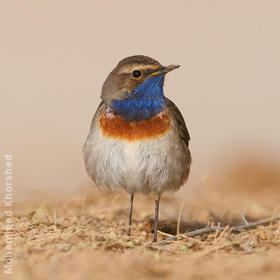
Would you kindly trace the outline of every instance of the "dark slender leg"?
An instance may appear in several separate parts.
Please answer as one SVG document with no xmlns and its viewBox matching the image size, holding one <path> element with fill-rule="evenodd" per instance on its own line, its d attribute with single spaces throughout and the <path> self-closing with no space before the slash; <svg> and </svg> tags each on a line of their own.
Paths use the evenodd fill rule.
<svg viewBox="0 0 280 280">
<path fill-rule="evenodd" d="M 131 231 L 130 227 L 132 223 L 132 214 L 133 206 L 134 194 L 131 194 L 130 201 L 130 207 L 129 211 L 128 226 L 127 235 L 130 235 Z"/>
<path fill-rule="evenodd" d="M 154 231 L 153 242 L 157 242 L 157 231 L 158 223 L 159 207 L 160 195 L 156 195 L 155 198 L 155 211 L 154 226 Z"/>
</svg>

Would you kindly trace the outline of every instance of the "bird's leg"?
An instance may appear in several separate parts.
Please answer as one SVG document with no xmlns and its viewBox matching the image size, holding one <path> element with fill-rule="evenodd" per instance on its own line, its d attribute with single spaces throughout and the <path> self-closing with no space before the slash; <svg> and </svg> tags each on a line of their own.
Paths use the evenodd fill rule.
<svg viewBox="0 0 280 280">
<path fill-rule="evenodd" d="M 132 193 L 130 197 L 130 207 L 129 211 L 128 226 L 127 235 L 130 235 L 131 231 L 130 226 L 131 228 L 132 220 L 132 213 L 133 207 L 134 193 Z"/>
<path fill-rule="evenodd" d="M 157 242 L 157 232 L 158 222 L 159 206 L 160 196 L 158 193 L 155 197 L 155 210 L 154 225 L 154 231 L 153 242 Z"/>
</svg>

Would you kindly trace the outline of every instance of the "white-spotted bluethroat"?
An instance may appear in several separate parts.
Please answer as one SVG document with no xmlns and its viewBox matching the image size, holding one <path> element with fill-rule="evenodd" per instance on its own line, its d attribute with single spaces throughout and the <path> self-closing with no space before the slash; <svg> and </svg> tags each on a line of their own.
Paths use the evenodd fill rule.
<svg viewBox="0 0 280 280">
<path fill-rule="evenodd" d="M 145 194 L 152 192 L 155 196 L 154 242 L 157 242 L 157 230 L 160 195 L 165 191 L 177 191 L 187 179 L 190 171 L 191 157 L 188 146 L 190 138 L 185 122 L 179 110 L 173 102 L 164 96 L 163 87 L 166 73 L 178 68 L 178 65 L 163 66 L 157 61 L 147 56 L 137 55 L 122 59 L 108 76 L 103 85 L 101 96 L 102 101 L 93 118 L 89 134 L 84 146 L 84 158 L 87 172 L 99 189 L 111 189 L 124 188 L 130 195 L 130 206 L 128 222 L 128 235 L 130 231 L 134 194 L 138 192 Z"/>
</svg>

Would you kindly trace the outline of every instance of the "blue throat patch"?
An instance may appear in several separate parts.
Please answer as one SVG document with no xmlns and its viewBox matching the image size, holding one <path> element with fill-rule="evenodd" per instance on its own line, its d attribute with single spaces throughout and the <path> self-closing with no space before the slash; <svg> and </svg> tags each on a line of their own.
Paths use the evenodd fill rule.
<svg viewBox="0 0 280 280">
<path fill-rule="evenodd" d="M 123 118 L 128 121 L 136 121 L 136 122 L 149 119 L 155 116 L 163 110 L 164 106 L 164 95 L 163 91 L 164 73 L 163 75 L 153 76 L 142 83 L 143 84 L 138 85 L 136 89 L 130 93 L 130 97 L 125 100 L 114 100 L 111 108 L 117 112 Z"/>
</svg>

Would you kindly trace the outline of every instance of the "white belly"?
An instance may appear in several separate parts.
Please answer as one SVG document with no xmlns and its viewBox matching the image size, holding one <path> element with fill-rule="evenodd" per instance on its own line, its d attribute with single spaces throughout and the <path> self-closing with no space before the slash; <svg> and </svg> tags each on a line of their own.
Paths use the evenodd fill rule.
<svg viewBox="0 0 280 280">
<path fill-rule="evenodd" d="M 139 146 L 137 142 L 135 143 L 131 142 L 133 143 L 126 143 L 123 148 L 123 156 L 124 168 L 124 172 L 126 175 L 125 180 L 126 178 L 126 183 L 129 187 L 135 184 L 135 178 L 138 178 L 139 174 L 139 170 L 137 170 L 137 168 L 139 161 L 141 161 L 138 154 Z"/>
<path fill-rule="evenodd" d="M 153 192 L 160 193 L 166 190 L 176 190 L 182 185 L 185 178 L 186 170 L 183 169 L 187 166 L 182 160 L 182 151 L 176 140 L 172 135 L 173 131 L 171 130 L 163 136 L 157 138 L 131 142 L 103 136 L 100 129 L 96 129 L 94 133 L 89 135 L 84 147 L 85 160 L 87 171 L 99 189 L 109 188 L 113 189 L 118 188 L 123 188 L 130 193 L 138 192 L 145 193 Z"/>
</svg>

